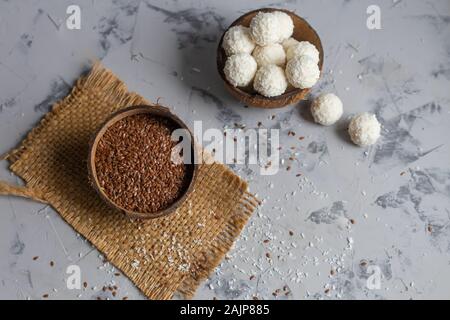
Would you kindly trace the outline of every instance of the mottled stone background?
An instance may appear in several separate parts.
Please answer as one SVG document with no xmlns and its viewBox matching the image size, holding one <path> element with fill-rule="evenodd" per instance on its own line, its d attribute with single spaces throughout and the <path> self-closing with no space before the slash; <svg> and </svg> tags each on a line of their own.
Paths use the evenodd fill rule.
<svg viewBox="0 0 450 320">
<path fill-rule="evenodd" d="M 198 291 L 197 298 L 326 299 L 450 298 L 450 146 L 448 142 L 450 133 L 450 1 L 389 0 L 379 1 L 334 0 L 242 1 L 60 0 L 22 1 L 0 0 L 0 154 L 14 147 L 50 108 L 53 103 L 66 95 L 76 79 L 90 68 L 92 61 L 100 59 L 134 90 L 151 100 L 170 106 L 192 126 L 194 120 L 202 120 L 204 128 L 246 127 L 255 129 L 260 121 L 265 128 L 279 128 L 281 132 L 283 167 L 276 176 L 262 176 L 252 167 L 234 167 L 237 173 L 249 180 L 252 189 L 264 202 L 227 258 Z M 216 71 L 215 54 L 217 43 L 224 29 L 242 13 L 264 6 L 287 8 L 306 18 L 322 37 L 326 53 L 324 75 L 312 93 L 334 92 L 343 99 L 346 114 L 337 126 L 325 128 L 312 123 L 305 103 L 274 111 L 245 108 L 227 94 Z M 0 299 L 39 299 L 48 294 L 50 299 L 143 298 L 133 285 L 108 264 L 51 209 L 26 200 L 0 197 Z M 357 148 L 349 142 L 346 132 L 349 115 L 364 111 L 374 112 L 383 124 L 382 138 L 377 145 L 366 149 Z M 66 287 L 66 267 L 72 264 L 80 265 L 86 289 L 69 291 Z M 65 25 L 68 4 L 79 4 L 82 10 L 82 28 L 78 31 L 68 30 Z M 366 29 L 366 9 L 371 3 L 381 7 L 382 30 Z M 381 273 L 381 288 L 368 290 L 367 280 L 374 265 Z M 3 161 L 0 178 L 14 182 Z M 101 289 L 105 286 L 117 286 L 115 297 Z"/>
</svg>

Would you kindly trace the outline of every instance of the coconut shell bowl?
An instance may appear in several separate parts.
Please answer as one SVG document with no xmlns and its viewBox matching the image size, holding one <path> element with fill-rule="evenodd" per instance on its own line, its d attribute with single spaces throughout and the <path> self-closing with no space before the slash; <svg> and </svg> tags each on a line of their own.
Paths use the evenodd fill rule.
<svg viewBox="0 0 450 320">
<path fill-rule="evenodd" d="M 292 37 L 299 41 L 307 41 L 313 44 L 318 50 L 320 54 L 319 68 L 322 73 L 324 58 L 324 53 L 322 44 L 320 38 L 315 30 L 311 27 L 307 21 L 290 11 L 281 9 L 267 8 L 263 8 L 246 13 L 233 22 L 225 32 L 220 41 L 217 51 L 217 64 L 218 70 L 227 90 L 238 100 L 249 106 L 264 108 L 279 108 L 297 103 L 301 100 L 304 100 L 311 89 L 300 89 L 289 86 L 284 94 L 274 97 L 266 97 L 259 94 L 251 87 L 245 88 L 234 87 L 227 79 L 223 71 L 227 57 L 222 45 L 224 35 L 229 28 L 239 25 L 249 27 L 252 19 L 259 12 L 266 12 L 281 11 L 286 13 L 292 18 L 294 25 L 294 31 Z"/>
<path fill-rule="evenodd" d="M 176 211 L 182 204 L 193 190 L 198 170 L 198 166 L 195 161 L 197 154 L 197 150 L 195 146 L 193 137 L 191 132 L 183 121 L 171 112 L 168 108 L 157 105 L 147 106 L 134 106 L 118 111 L 108 118 L 92 138 L 89 150 L 88 161 L 88 171 L 90 183 L 104 201 L 107 204 L 118 212 L 123 213 L 132 218 L 145 219 L 152 219 L 166 216 Z M 97 148 L 102 137 L 109 128 L 117 122 L 125 118 L 140 114 L 144 114 L 167 119 L 177 127 L 187 130 L 191 138 L 191 153 L 192 157 L 191 162 L 188 166 L 188 180 L 186 186 L 183 190 L 182 194 L 168 206 L 156 212 L 149 213 L 143 212 L 134 212 L 121 207 L 109 198 L 107 194 L 101 186 L 98 176 L 96 165 L 96 158 Z"/>
</svg>

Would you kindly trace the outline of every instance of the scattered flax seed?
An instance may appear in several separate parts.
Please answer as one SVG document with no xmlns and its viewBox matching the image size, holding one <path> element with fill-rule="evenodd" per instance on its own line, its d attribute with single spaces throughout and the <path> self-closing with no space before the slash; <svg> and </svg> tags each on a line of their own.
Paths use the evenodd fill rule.
<svg viewBox="0 0 450 320">
<path fill-rule="evenodd" d="M 353 225 L 357 222 L 353 219 L 350 219 L 350 223 Z"/>
<path fill-rule="evenodd" d="M 400 173 L 400 176 L 403 176 L 407 173 L 403 171 L 403 172 Z"/>
<path fill-rule="evenodd" d="M 270 253 L 266 253 L 266 256 L 269 260 L 271 257 Z"/>
<path fill-rule="evenodd" d="M 126 296 L 121 299 L 123 300 L 128 300 L 128 297 Z"/>
<path fill-rule="evenodd" d="M 325 289 L 324 293 L 327 294 L 330 292 L 330 289 L 326 288 L 328 289 Z"/>
<path fill-rule="evenodd" d="M 119 273 L 115 273 L 114 275 L 118 277 L 118 276 L 122 275 Z"/>
<path fill-rule="evenodd" d="M 428 225 L 427 228 L 428 232 L 432 233 L 433 229 L 431 225 Z"/>
<path fill-rule="evenodd" d="M 50 266 L 53 267 L 54 267 L 55 263 L 52 261 L 50 261 Z"/>
<path fill-rule="evenodd" d="M 291 169 L 291 166 L 289 166 L 285 169 L 288 171 L 292 170 Z"/>
<path fill-rule="evenodd" d="M 36 256 L 31 259 L 34 261 L 38 260 L 39 256 Z"/>
<path fill-rule="evenodd" d="M 299 173 L 300 174 L 296 174 L 296 177 L 301 177 L 303 175 Z"/>
<path fill-rule="evenodd" d="M 289 131 L 288 134 L 288 136 L 292 136 L 292 137 L 296 135 L 297 134 L 293 131 Z"/>
<path fill-rule="evenodd" d="M 263 126 L 262 125 L 262 122 L 258 122 L 257 125 L 259 127 Z"/>
<path fill-rule="evenodd" d="M 250 281 L 255 279 L 255 276 L 253 275 L 252 276 L 251 275 L 249 279 Z"/>
<path fill-rule="evenodd" d="M 265 239 L 263 242 L 265 244 L 267 244 L 271 241 L 269 239 Z"/>
<path fill-rule="evenodd" d="M 305 139 L 305 137 L 304 136 L 300 136 L 299 139 L 301 141 Z"/>
<path fill-rule="evenodd" d="M 42 297 L 45 299 L 47 299 L 49 296 L 49 294 L 44 294 Z"/>
<path fill-rule="evenodd" d="M 87 282 L 84 282 L 83 285 L 84 288 L 87 288 L 88 285 Z"/>
<path fill-rule="evenodd" d="M 290 230 L 289 233 L 290 236 L 293 236 L 294 235 L 293 231 Z"/>
<path fill-rule="evenodd" d="M 116 297 L 117 294 L 116 291 L 113 291 L 112 294 L 113 297 Z"/>
<path fill-rule="evenodd" d="M 367 266 L 367 262 L 365 261 L 361 261 L 360 264 L 361 267 L 363 267 Z"/>
<path fill-rule="evenodd" d="M 171 133 L 179 127 L 172 120 L 146 114 L 138 114 L 119 120 L 108 128 L 101 138 L 97 146 L 95 163 L 99 182 L 102 189 L 115 204 L 129 211 L 147 213 L 153 213 L 167 208 L 182 195 L 191 179 L 193 170 L 192 166 L 183 164 L 175 164 L 172 160 L 172 150 L 179 143 L 171 140 Z"/>
<path fill-rule="evenodd" d="M 331 276 L 335 275 L 335 270 L 333 269 L 330 270 L 330 275 L 333 275 Z"/>
</svg>

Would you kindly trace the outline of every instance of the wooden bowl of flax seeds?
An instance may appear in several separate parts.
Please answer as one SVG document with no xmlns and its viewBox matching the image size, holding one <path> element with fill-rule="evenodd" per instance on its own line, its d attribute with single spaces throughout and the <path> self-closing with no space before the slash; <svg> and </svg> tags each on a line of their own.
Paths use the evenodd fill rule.
<svg viewBox="0 0 450 320">
<path fill-rule="evenodd" d="M 167 108 L 160 106 L 135 106 L 120 111 L 112 115 L 102 126 L 91 143 L 88 162 L 89 178 L 94 187 L 100 195 L 108 204 L 131 217 L 148 219 L 162 217 L 174 212 L 192 191 L 197 172 L 196 157 L 196 151 L 192 134 L 186 125 Z M 178 129 L 184 129 L 182 137 L 175 142 L 172 138 L 172 133 Z M 189 146 L 189 154 L 183 154 Z M 181 149 L 182 144 L 185 148 Z"/>
</svg>

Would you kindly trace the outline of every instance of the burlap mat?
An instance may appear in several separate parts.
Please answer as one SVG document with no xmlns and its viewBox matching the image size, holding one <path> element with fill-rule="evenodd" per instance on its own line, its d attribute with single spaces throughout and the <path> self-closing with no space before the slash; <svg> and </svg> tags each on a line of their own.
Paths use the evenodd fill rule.
<svg viewBox="0 0 450 320">
<path fill-rule="evenodd" d="M 6 157 L 11 163 L 10 169 L 25 180 L 26 187 L 13 186 L 0 181 L 0 194 L 22 196 L 50 204 L 78 232 L 84 236 L 105 255 L 107 259 L 129 277 L 149 299 L 171 299 L 176 291 L 190 298 L 202 280 L 206 278 L 220 262 L 246 223 L 259 202 L 247 191 L 247 184 L 222 164 L 200 165 L 195 189 L 176 213 L 167 217 L 148 221 L 133 221 L 108 207 L 88 184 L 87 166 L 88 144 L 92 135 L 110 114 L 124 107 L 149 103 L 137 94 L 128 92 L 125 85 L 111 72 L 96 64 L 89 75 L 79 80 L 70 95 L 55 105 L 53 109 L 16 149 L 10 152 Z"/>
</svg>

